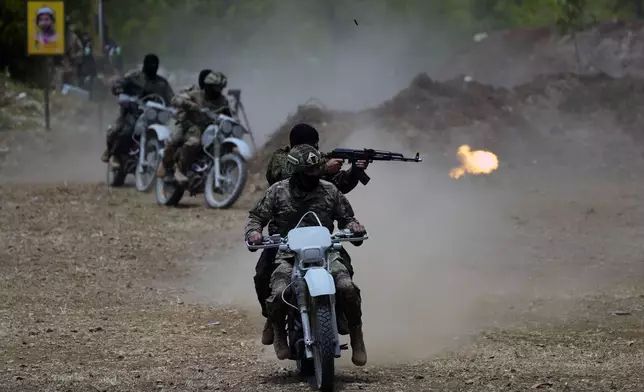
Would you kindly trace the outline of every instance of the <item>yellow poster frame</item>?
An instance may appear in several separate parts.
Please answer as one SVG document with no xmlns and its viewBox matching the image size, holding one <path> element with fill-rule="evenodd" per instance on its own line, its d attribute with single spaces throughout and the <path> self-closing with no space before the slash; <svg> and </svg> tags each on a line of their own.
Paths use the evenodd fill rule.
<svg viewBox="0 0 644 392">
<path fill-rule="evenodd" d="M 28 56 L 60 56 L 64 55 L 66 46 L 65 43 L 66 36 L 65 15 L 65 5 L 63 0 L 27 0 L 26 5 L 27 24 L 26 41 L 26 50 Z M 49 21 L 53 20 L 52 29 L 47 28 L 46 17 L 42 15 L 49 15 Z M 44 24 L 41 27 L 39 23 Z M 39 22 L 42 18 L 43 22 Z"/>
</svg>

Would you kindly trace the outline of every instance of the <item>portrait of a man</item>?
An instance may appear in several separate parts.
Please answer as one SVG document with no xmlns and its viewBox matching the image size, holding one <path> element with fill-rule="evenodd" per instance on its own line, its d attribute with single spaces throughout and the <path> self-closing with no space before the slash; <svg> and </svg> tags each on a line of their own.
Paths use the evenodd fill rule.
<svg viewBox="0 0 644 392">
<path fill-rule="evenodd" d="M 50 2 L 32 1 L 28 1 L 28 11 L 27 15 L 28 31 L 28 37 L 27 50 L 29 55 L 62 55 L 64 52 L 64 43 L 65 39 L 64 35 L 64 3 L 61 1 L 48 1 Z"/>
</svg>

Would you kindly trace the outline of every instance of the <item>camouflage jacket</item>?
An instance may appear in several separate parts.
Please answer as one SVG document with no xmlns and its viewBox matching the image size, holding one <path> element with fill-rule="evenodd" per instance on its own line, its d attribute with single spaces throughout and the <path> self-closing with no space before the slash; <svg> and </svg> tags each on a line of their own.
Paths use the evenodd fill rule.
<svg viewBox="0 0 644 392">
<path fill-rule="evenodd" d="M 173 97 L 174 93 L 168 81 L 164 78 L 158 75 L 155 80 L 149 80 L 147 76 L 140 70 L 135 70 L 127 73 L 124 77 L 116 79 L 112 87 L 113 93 L 115 93 L 115 89 L 121 87 L 126 94 L 140 97 L 151 94 L 157 94 L 161 96 L 167 104 L 170 103 Z"/>
<path fill-rule="evenodd" d="M 277 182 L 286 179 L 291 175 L 287 159 L 287 155 L 290 150 L 290 146 L 284 146 L 273 153 L 269 161 L 266 173 L 266 178 L 269 184 L 272 185 Z M 334 184 L 342 193 L 346 194 L 353 190 L 357 185 L 359 181 L 359 178 L 353 174 L 351 169 L 347 170 L 343 170 L 335 174 L 324 174 L 323 179 Z M 326 170 L 326 160 L 323 160 L 324 167 Z"/>
<path fill-rule="evenodd" d="M 216 100 L 207 100 L 203 91 L 196 85 L 182 90 L 172 98 L 171 105 L 178 109 L 177 116 L 178 123 L 185 123 L 205 128 L 211 121 L 206 115 L 194 109 L 204 108 L 208 108 L 214 111 L 218 111 L 229 108 L 229 102 L 223 94 L 219 96 Z"/>
<path fill-rule="evenodd" d="M 303 212 L 312 211 L 318 215 L 320 222 L 333 233 L 335 220 L 339 229 L 344 229 L 349 223 L 359 223 L 354 216 L 354 212 L 348 200 L 332 183 L 322 180 L 317 188 L 310 192 L 304 192 L 292 187 L 288 179 L 277 182 L 269 187 L 264 195 L 250 212 L 245 227 L 246 237 L 251 232 L 256 231 L 261 233 L 265 226 L 272 220 L 269 235 L 278 234 L 283 236 L 296 226 L 301 216 L 294 216 L 302 210 L 301 205 L 307 205 Z M 303 221 L 301 226 L 314 226 L 318 224 L 314 217 L 308 215 Z"/>
</svg>

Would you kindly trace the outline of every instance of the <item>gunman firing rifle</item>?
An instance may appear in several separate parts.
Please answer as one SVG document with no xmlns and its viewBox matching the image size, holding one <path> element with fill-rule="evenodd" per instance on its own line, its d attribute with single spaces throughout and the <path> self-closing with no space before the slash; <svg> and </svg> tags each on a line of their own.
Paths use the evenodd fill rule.
<svg viewBox="0 0 644 392">
<path fill-rule="evenodd" d="M 422 162 L 422 157 L 421 159 L 418 152 L 414 158 L 412 158 L 403 156 L 403 154 L 386 151 L 370 149 L 365 148 L 361 150 L 357 149 L 337 148 L 329 153 L 322 154 L 324 157 L 330 159 L 341 159 L 344 161 L 348 161 L 354 165 L 358 161 L 366 161 L 370 163 L 376 161 L 390 161 L 413 162 Z M 370 181 L 370 177 L 363 171 L 359 170 L 357 174 L 361 183 L 365 186 Z M 355 166 L 354 169 L 358 169 Z"/>
</svg>

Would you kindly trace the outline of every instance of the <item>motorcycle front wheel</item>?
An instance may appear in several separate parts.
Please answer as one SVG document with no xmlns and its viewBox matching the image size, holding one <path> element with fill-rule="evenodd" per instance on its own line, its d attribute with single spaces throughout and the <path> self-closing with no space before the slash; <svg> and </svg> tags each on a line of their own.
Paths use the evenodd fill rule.
<svg viewBox="0 0 644 392">
<path fill-rule="evenodd" d="M 152 186 L 156 178 L 156 170 L 160 160 L 161 143 L 155 138 L 151 138 L 146 144 L 144 153 L 145 159 L 145 163 L 138 162 L 135 171 L 135 181 L 137 190 L 141 192 L 149 192 L 152 188 Z"/>
<path fill-rule="evenodd" d="M 233 205 L 243 191 L 247 178 L 247 168 L 246 161 L 237 153 L 234 152 L 223 155 L 220 160 L 220 168 L 223 178 L 219 187 L 215 187 L 215 170 L 214 165 L 210 170 L 207 176 L 204 192 L 206 203 L 208 207 L 218 209 L 226 209 Z"/>
<path fill-rule="evenodd" d="M 156 182 L 155 191 L 156 200 L 159 205 L 172 206 L 176 206 L 182 198 L 182 197 L 186 189 L 175 182 L 170 183 L 165 181 L 161 178 L 157 178 Z"/>
<path fill-rule="evenodd" d="M 335 369 L 334 363 L 335 357 L 335 335 L 333 331 L 333 320 L 330 302 L 328 298 L 315 298 L 315 314 L 313 330 L 315 342 L 313 349 L 313 360 L 315 372 L 316 387 L 323 392 L 334 392 L 334 387 L 335 377 L 334 373 Z"/>
</svg>

